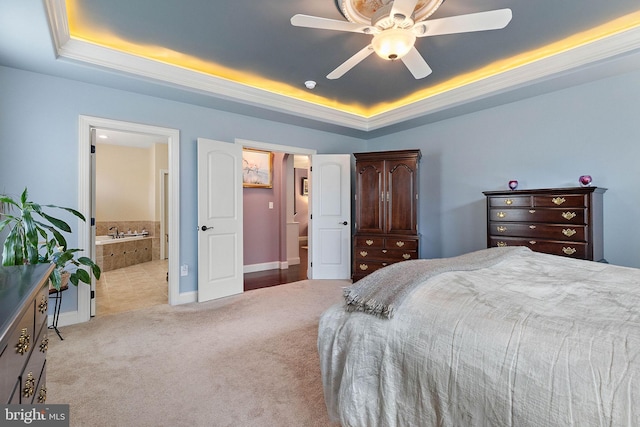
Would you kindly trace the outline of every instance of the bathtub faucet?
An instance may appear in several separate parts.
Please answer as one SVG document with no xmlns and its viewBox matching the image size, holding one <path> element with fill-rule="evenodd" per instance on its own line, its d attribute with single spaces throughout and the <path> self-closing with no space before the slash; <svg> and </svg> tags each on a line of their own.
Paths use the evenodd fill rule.
<svg viewBox="0 0 640 427">
<path fill-rule="evenodd" d="M 110 231 L 115 229 L 115 230 L 114 234 L 110 235 L 114 238 L 118 238 L 119 237 L 118 228 L 115 226 L 109 228 Z"/>
</svg>

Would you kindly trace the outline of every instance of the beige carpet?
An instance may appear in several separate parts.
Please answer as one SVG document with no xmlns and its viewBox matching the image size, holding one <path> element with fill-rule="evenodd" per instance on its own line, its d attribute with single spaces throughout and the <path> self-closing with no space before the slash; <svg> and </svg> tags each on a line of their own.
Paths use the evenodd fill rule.
<svg viewBox="0 0 640 427">
<path fill-rule="evenodd" d="M 61 328 L 64 342 L 51 333 L 47 364 L 48 403 L 70 403 L 71 426 L 235 426 L 334 426 L 328 419 L 323 397 L 316 343 L 319 316 L 328 306 L 342 301 L 341 288 L 351 282 L 322 280 L 297 282 L 254 291 L 212 302 L 171 307 L 164 305 L 93 319 L 87 323 Z"/>
</svg>

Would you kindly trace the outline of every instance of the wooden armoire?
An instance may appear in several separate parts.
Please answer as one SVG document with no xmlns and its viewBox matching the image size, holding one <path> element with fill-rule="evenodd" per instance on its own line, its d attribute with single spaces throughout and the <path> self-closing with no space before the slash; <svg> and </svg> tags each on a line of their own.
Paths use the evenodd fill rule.
<svg viewBox="0 0 640 427">
<path fill-rule="evenodd" d="M 354 259 L 353 278 L 354 282 L 376 270 L 394 263 L 419 258 L 419 237 L 417 224 L 418 214 L 418 173 L 421 154 L 420 149 L 363 153 L 355 153 L 356 167 Z"/>
</svg>

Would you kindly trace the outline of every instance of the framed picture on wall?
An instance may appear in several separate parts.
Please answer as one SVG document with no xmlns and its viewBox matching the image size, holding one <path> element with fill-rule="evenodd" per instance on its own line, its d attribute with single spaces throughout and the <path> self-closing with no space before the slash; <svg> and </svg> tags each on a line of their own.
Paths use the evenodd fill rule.
<svg viewBox="0 0 640 427">
<path fill-rule="evenodd" d="M 304 177 L 302 179 L 302 183 L 301 187 L 302 191 L 302 195 L 308 195 L 309 193 L 309 191 L 308 178 Z"/>
<path fill-rule="evenodd" d="M 272 188 L 273 184 L 273 152 L 245 148 L 243 151 L 243 187 L 256 188 Z"/>
</svg>

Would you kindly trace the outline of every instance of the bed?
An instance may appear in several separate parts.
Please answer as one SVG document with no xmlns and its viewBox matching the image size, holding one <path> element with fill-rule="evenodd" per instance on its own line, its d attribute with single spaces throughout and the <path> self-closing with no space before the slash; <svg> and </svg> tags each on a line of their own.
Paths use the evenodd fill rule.
<svg viewBox="0 0 640 427">
<path fill-rule="evenodd" d="M 450 259 L 408 261 L 392 265 L 370 275 L 345 289 L 345 303 L 332 306 L 320 317 L 318 344 L 325 399 L 330 418 L 346 426 L 640 426 L 640 270 L 534 252 L 524 247 L 486 249 Z"/>
</svg>

